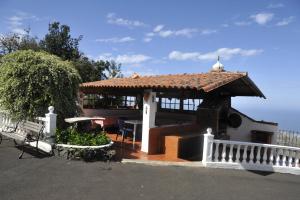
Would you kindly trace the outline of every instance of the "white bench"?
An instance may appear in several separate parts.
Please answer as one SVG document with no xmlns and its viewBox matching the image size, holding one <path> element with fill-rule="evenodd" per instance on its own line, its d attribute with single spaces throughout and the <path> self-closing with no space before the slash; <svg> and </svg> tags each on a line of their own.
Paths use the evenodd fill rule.
<svg viewBox="0 0 300 200">
<path fill-rule="evenodd" d="M 16 123 L 15 127 L 11 127 L 9 123 L 3 123 L 1 127 L 0 134 L 0 145 L 3 139 L 2 136 L 4 136 L 8 138 L 9 139 L 13 139 L 16 145 L 22 148 L 22 151 L 20 155 L 19 154 L 19 159 L 21 159 L 24 153 L 24 147 L 27 146 L 34 147 L 36 150 L 38 154 L 40 149 L 41 150 L 46 153 L 50 154 L 54 154 L 53 153 L 51 145 L 45 142 L 40 141 L 40 139 L 43 133 L 44 127 L 44 125 L 29 121 L 21 121 L 17 123 Z"/>
</svg>

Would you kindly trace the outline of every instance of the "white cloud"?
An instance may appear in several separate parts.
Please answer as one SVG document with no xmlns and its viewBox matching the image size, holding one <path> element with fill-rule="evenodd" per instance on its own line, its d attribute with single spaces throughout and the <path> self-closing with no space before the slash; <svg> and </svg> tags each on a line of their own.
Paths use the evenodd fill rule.
<svg viewBox="0 0 300 200">
<path fill-rule="evenodd" d="M 150 59 L 150 57 L 142 54 L 129 55 L 125 54 L 123 55 L 118 55 L 115 60 L 117 61 L 115 62 L 126 64 L 136 64 L 144 62 Z"/>
<path fill-rule="evenodd" d="M 246 26 L 251 25 L 251 22 L 247 21 L 238 21 L 233 23 L 237 26 Z"/>
<path fill-rule="evenodd" d="M 212 34 L 217 33 L 217 30 L 209 29 L 203 29 L 205 30 L 201 30 L 201 34 L 204 35 L 208 35 Z"/>
<path fill-rule="evenodd" d="M 96 39 L 97 42 L 113 43 L 120 43 L 131 42 L 135 40 L 134 38 L 127 36 L 128 37 L 117 38 L 119 37 L 108 38 L 104 38 Z"/>
<path fill-rule="evenodd" d="M 152 32 L 150 32 L 145 35 L 148 37 L 152 37 L 156 35 Z"/>
<path fill-rule="evenodd" d="M 149 37 L 145 37 L 147 38 L 144 38 L 144 42 L 151 42 L 152 40 L 153 39 Z"/>
<path fill-rule="evenodd" d="M 278 26 L 285 26 L 291 23 L 294 19 L 294 17 L 293 16 L 289 16 L 291 17 L 285 18 L 283 19 L 276 24 Z"/>
<path fill-rule="evenodd" d="M 198 32 L 198 30 L 194 28 L 185 28 L 176 30 L 164 29 L 165 26 L 163 25 L 156 25 L 158 26 L 154 27 L 153 32 L 151 32 L 147 33 L 145 38 L 144 39 L 145 42 L 149 42 L 153 39 L 151 38 L 156 36 L 164 38 L 179 36 L 186 37 L 192 37 L 194 33 Z"/>
<path fill-rule="evenodd" d="M 27 34 L 26 30 L 22 28 L 14 27 L 16 28 L 12 28 L 9 30 L 13 33 L 20 34 L 18 35 L 23 35 L 23 36 Z"/>
<path fill-rule="evenodd" d="M 166 37 L 168 37 L 174 34 L 174 32 L 170 30 L 160 30 L 162 31 L 158 32 L 158 35 L 165 38 Z"/>
<path fill-rule="evenodd" d="M 38 21 L 41 19 L 36 16 L 28 13 L 26 13 L 21 11 L 17 11 L 15 15 L 8 18 L 7 19 L 8 27 L 11 32 L 16 33 L 22 35 L 26 34 L 26 30 L 25 32 L 23 25 L 25 20 L 29 20 Z"/>
<path fill-rule="evenodd" d="M 157 32 L 161 31 L 164 27 L 164 25 L 157 25 L 153 30 L 153 32 Z"/>
<path fill-rule="evenodd" d="M 198 32 L 198 30 L 194 28 L 185 28 L 183 29 L 179 29 L 181 30 L 174 31 L 174 35 L 177 36 L 193 37 L 192 36 L 193 34 L 197 32 Z"/>
<path fill-rule="evenodd" d="M 224 28 L 225 28 L 229 27 L 229 24 L 225 23 L 220 26 Z"/>
<path fill-rule="evenodd" d="M 170 52 L 168 56 L 170 60 L 178 60 L 182 61 L 187 60 L 199 61 L 206 60 L 216 60 L 217 57 L 220 56 L 225 60 L 228 60 L 235 56 L 244 56 L 242 57 L 248 56 L 252 56 L 257 55 L 263 52 L 263 50 L 259 49 L 250 49 L 232 48 L 221 48 L 217 50 L 216 51 L 204 53 L 198 52 L 186 52 L 174 51 Z"/>
<path fill-rule="evenodd" d="M 146 24 L 140 21 L 136 20 L 131 20 L 118 17 L 117 16 L 115 13 L 108 13 L 106 17 L 107 17 L 107 23 L 112 24 L 123 26 L 125 26 L 129 28 L 136 27 L 141 27 L 146 26 Z"/>
<path fill-rule="evenodd" d="M 271 9 L 280 8 L 284 7 L 284 4 L 280 3 L 275 3 L 277 4 L 269 4 L 267 8 Z"/>
<path fill-rule="evenodd" d="M 123 73 L 125 77 L 130 77 L 135 73 L 136 73 L 142 76 L 150 76 L 157 75 L 158 73 L 158 71 L 154 71 L 153 69 L 142 67 L 144 68 L 136 69 L 137 68 L 133 69 L 128 69 L 123 71 L 122 73 Z"/>
<path fill-rule="evenodd" d="M 273 13 L 257 13 L 259 14 L 251 15 L 250 18 L 252 19 L 257 23 L 260 25 L 264 25 L 273 19 L 274 15 Z"/>
<path fill-rule="evenodd" d="M 152 58 L 146 55 L 140 54 L 126 54 L 114 56 L 110 53 L 104 53 L 106 54 L 102 54 L 97 57 L 97 60 L 113 60 L 117 62 L 117 63 L 126 64 L 138 64 L 147 61 L 151 59 Z"/>
</svg>

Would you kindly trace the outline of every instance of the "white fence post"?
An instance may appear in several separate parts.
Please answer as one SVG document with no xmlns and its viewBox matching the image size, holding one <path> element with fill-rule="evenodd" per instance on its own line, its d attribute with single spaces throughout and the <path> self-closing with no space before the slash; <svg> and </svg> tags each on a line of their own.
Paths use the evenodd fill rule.
<svg viewBox="0 0 300 200">
<path fill-rule="evenodd" d="M 207 164 L 207 162 L 211 162 L 212 160 L 213 144 L 214 135 L 212 135 L 212 130 L 211 128 L 207 128 L 207 132 L 208 133 L 204 134 L 203 145 L 203 149 L 202 162 L 205 167 Z"/>
<path fill-rule="evenodd" d="M 54 107 L 52 106 L 48 107 L 49 113 L 45 114 L 45 126 L 46 136 L 46 140 L 50 142 L 50 143 L 54 143 L 56 127 L 57 116 L 58 115 L 54 113 Z"/>
</svg>

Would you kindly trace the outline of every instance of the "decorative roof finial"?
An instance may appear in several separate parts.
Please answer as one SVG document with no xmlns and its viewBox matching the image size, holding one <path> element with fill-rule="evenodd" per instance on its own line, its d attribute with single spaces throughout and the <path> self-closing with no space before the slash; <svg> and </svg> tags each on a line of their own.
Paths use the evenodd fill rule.
<svg viewBox="0 0 300 200">
<path fill-rule="evenodd" d="M 212 70 L 210 71 L 217 72 L 221 72 L 226 70 L 224 70 L 224 66 L 221 62 L 220 64 L 220 57 L 218 54 L 217 61 L 212 67 Z"/>
</svg>

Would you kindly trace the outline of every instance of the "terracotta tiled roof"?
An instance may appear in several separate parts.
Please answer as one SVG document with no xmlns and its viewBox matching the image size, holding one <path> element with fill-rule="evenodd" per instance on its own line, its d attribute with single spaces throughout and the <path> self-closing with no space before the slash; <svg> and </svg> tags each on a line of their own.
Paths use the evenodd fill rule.
<svg viewBox="0 0 300 200">
<path fill-rule="evenodd" d="M 136 76 L 125 78 L 115 78 L 111 79 L 84 83 L 80 86 L 83 88 L 143 88 L 160 89 L 164 88 L 171 89 L 189 89 L 202 90 L 205 92 L 209 92 L 215 89 L 234 81 L 243 77 L 247 77 L 247 73 L 235 72 L 208 72 L 210 73 L 192 74 L 181 74 L 169 75 L 147 76 Z"/>
</svg>

